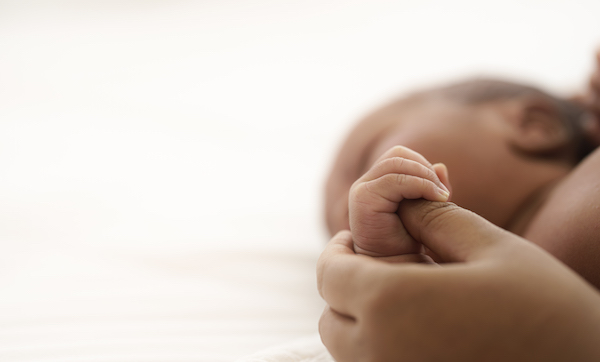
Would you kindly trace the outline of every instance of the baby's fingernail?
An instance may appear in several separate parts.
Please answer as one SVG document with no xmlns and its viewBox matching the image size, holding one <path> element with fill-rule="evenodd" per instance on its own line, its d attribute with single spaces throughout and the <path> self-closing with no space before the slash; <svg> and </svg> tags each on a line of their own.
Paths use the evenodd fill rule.
<svg viewBox="0 0 600 362">
<path fill-rule="evenodd" d="M 441 189 L 443 188 L 438 188 L 438 194 L 439 196 L 438 201 L 444 202 L 448 200 L 450 195 L 448 191 Z"/>
</svg>

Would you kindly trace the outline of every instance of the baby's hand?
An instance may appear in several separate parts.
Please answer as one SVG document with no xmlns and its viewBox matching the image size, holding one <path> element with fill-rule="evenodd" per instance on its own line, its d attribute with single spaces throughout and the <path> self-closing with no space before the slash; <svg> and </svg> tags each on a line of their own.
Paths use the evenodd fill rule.
<svg viewBox="0 0 600 362">
<path fill-rule="evenodd" d="M 422 198 L 432 201 L 448 201 L 450 195 L 448 178 L 446 167 L 442 164 L 431 165 L 422 155 L 405 147 L 397 146 L 384 153 L 365 174 L 354 183 L 350 190 L 349 199 L 349 217 L 350 227 L 355 245 L 355 251 L 360 254 L 379 257 L 421 253 L 421 246 L 406 231 L 400 219 L 396 213 L 400 202 L 405 199 L 417 199 Z"/>
</svg>

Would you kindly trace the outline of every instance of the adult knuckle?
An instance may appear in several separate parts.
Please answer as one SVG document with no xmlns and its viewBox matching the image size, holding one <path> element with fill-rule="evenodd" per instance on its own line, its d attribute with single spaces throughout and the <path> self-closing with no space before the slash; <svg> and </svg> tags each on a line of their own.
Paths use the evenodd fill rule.
<svg viewBox="0 0 600 362">
<path fill-rule="evenodd" d="M 323 285 L 324 275 L 326 271 L 326 261 L 322 258 L 324 257 L 320 257 L 317 262 L 317 289 L 321 297 L 323 297 Z"/>
<path fill-rule="evenodd" d="M 330 287 L 332 276 L 330 272 L 331 270 L 330 264 L 328 259 L 328 261 L 322 261 L 320 264 L 317 275 L 317 289 L 321 298 L 325 299 L 329 297 L 330 290 L 329 290 L 328 286 Z"/>
<path fill-rule="evenodd" d="M 318 330 L 321 335 L 323 335 L 325 332 L 325 325 L 327 322 L 327 317 L 328 309 L 326 308 L 322 313 L 319 319 L 318 324 Z"/>
<path fill-rule="evenodd" d="M 377 320 L 381 314 L 385 312 L 389 307 L 391 291 L 386 288 L 373 288 L 378 292 L 371 293 L 364 301 L 364 317 L 368 320 Z"/>
<path fill-rule="evenodd" d="M 421 222 L 424 228 L 432 230 L 440 229 L 445 223 L 452 222 L 451 220 L 458 216 L 462 211 L 462 209 L 456 205 L 452 203 L 439 203 L 427 203 L 423 208 L 423 212 L 421 216 Z"/>
<path fill-rule="evenodd" d="M 382 276 L 382 278 L 378 279 L 370 284 L 367 291 L 363 295 L 363 301 L 362 301 L 364 317 L 369 321 L 377 320 L 387 310 L 395 304 L 395 295 L 398 291 L 399 284 L 396 280 L 394 283 L 389 283 L 389 280 Z"/>
</svg>

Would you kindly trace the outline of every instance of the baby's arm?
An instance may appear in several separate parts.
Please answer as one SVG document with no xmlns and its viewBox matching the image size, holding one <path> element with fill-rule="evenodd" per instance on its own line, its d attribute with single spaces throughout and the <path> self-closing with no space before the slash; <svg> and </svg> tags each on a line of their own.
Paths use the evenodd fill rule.
<svg viewBox="0 0 600 362">
<path fill-rule="evenodd" d="M 446 168 L 442 164 L 432 165 L 420 154 L 405 147 L 397 146 L 389 150 L 375 162 L 373 166 L 360 178 L 353 185 L 350 190 L 349 201 L 349 217 L 350 227 L 355 245 L 355 252 L 378 257 L 417 254 L 421 251 L 421 246 L 406 231 L 396 213 L 400 202 L 405 199 L 417 199 L 422 198 L 432 201 L 447 201 L 450 195 L 448 187 L 443 184 L 449 185 Z"/>
</svg>

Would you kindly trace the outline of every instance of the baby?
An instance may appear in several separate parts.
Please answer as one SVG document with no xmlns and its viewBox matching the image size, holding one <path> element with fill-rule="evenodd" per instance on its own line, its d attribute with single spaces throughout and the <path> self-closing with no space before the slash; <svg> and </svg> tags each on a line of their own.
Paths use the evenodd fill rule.
<svg viewBox="0 0 600 362">
<path fill-rule="evenodd" d="M 436 256 L 425 250 L 407 234 L 396 212 L 402 199 L 424 198 L 433 201 L 452 201 L 479 214 L 497 225 L 526 238 L 548 250 L 595 285 L 600 287 L 600 268 L 595 266 L 600 257 L 600 229 L 600 210 L 600 153 L 594 151 L 599 142 L 599 116 L 600 75 L 597 69 L 592 78 L 589 96 L 585 104 L 558 98 L 533 87 L 497 80 L 476 80 L 418 93 L 384 107 L 358 124 L 342 146 L 326 185 L 326 219 L 329 230 L 332 234 L 342 229 L 351 229 L 357 253 L 378 257 L 394 257 L 403 256 L 403 260 L 437 260 Z M 576 193 L 584 187 L 590 191 L 587 195 Z"/>
</svg>

